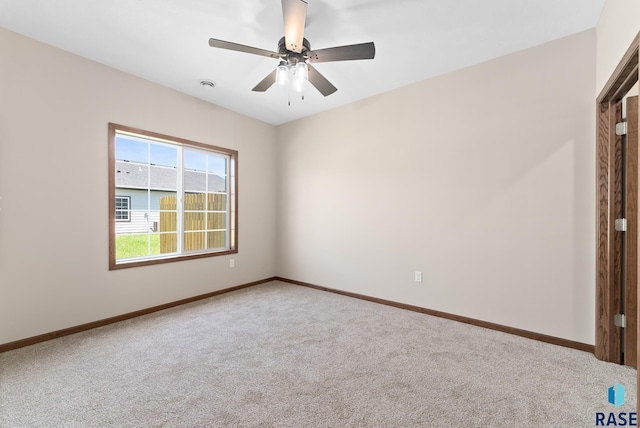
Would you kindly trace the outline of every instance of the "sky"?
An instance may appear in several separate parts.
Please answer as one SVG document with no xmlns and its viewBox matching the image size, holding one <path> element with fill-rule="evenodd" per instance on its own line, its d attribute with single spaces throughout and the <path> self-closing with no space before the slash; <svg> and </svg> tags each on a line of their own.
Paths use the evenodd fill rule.
<svg viewBox="0 0 640 428">
<path fill-rule="evenodd" d="M 132 137 L 120 135 L 116 135 L 115 156 L 117 160 L 125 160 L 133 162 L 148 163 L 165 166 L 173 167 L 177 167 L 178 148 L 160 143 L 150 143 L 143 140 Z M 189 169 L 201 171 L 207 171 L 224 177 L 226 174 L 226 161 L 224 157 L 209 154 L 195 150 L 183 148 L 184 165 L 185 169 Z"/>
</svg>

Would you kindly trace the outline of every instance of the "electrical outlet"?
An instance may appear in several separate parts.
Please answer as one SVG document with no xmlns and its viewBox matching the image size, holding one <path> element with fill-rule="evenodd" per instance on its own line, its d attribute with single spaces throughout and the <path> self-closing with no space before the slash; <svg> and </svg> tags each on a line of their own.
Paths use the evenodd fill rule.
<svg viewBox="0 0 640 428">
<path fill-rule="evenodd" d="M 229 267 L 231 268 L 235 267 L 235 259 L 230 259 L 229 262 Z"/>
<path fill-rule="evenodd" d="M 415 271 L 415 277 L 414 275 L 415 282 L 417 282 L 421 283 L 423 280 L 423 275 L 421 271 Z"/>
</svg>

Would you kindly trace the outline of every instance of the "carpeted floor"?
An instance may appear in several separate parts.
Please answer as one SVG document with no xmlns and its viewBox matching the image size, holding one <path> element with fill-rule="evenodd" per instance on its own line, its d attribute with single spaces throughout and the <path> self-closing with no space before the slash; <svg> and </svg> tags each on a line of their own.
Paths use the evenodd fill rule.
<svg viewBox="0 0 640 428">
<path fill-rule="evenodd" d="M 0 427 L 440 427 L 595 427 L 596 412 L 635 412 L 636 370 L 599 361 L 590 354 L 356 299 L 279 282 L 272 282 L 71 336 L 0 354 Z M 617 408 L 607 402 L 607 389 L 617 382 L 626 388 L 626 403 Z"/>
</svg>

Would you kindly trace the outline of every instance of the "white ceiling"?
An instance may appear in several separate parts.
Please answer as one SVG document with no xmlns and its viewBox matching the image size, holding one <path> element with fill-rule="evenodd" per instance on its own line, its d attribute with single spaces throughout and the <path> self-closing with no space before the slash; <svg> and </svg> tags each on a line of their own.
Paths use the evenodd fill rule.
<svg viewBox="0 0 640 428">
<path fill-rule="evenodd" d="M 251 92 L 252 88 L 277 66 L 277 59 L 212 48 L 207 45 L 210 37 L 274 51 L 283 33 L 281 0 L 0 0 L 0 26 L 118 69 L 260 120 L 277 125 L 461 68 L 595 27 L 606 0 L 309 0 L 305 35 L 314 49 L 374 41 L 376 46 L 376 59 L 370 60 L 318 63 L 314 67 L 338 88 L 337 92 L 325 98 L 311 86 L 305 92 L 305 100 L 292 96 L 290 107 L 287 103 L 288 89 L 275 85 L 264 93 Z M 207 90 L 198 83 L 205 78 L 216 82 L 216 88 Z"/>
</svg>

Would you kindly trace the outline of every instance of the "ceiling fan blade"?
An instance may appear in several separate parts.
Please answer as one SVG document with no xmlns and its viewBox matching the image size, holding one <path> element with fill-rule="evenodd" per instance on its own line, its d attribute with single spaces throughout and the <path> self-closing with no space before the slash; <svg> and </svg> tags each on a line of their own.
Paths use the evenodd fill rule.
<svg viewBox="0 0 640 428">
<path fill-rule="evenodd" d="M 309 52 L 309 62 L 313 63 L 322 62 L 338 61 L 351 60 L 372 59 L 375 57 L 375 46 L 373 42 L 364 43 L 330 48 L 315 50 Z"/>
<path fill-rule="evenodd" d="M 307 9 L 307 2 L 303 0 L 282 0 L 282 4 L 284 24 L 285 48 L 294 52 L 301 53 L 303 46 L 303 41 L 305 24 Z"/>
<path fill-rule="evenodd" d="M 253 91 L 260 92 L 264 92 L 268 89 L 275 83 L 276 79 L 276 71 L 278 70 L 275 70 L 268 75 L 251 90 Z"/>
<path fill-rule="evenodd" d="M 337 91 L 337 88 L 328 81 L 322 74 L 318 72 L 315 68 L 308 64 L 308 80 L 322 95 L 326 97 Z"/>
<path fill-rule="evenodd" d="M 209 45 L 212 47 L 225 49 L 235 51 L 242 52 L 274 58 L 281 58 L 281 55 L 279 53 L 270 51 L 248 46 L 226 41 L 210 38 L 209 41 Z"/>
</svg>

